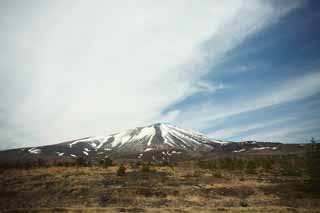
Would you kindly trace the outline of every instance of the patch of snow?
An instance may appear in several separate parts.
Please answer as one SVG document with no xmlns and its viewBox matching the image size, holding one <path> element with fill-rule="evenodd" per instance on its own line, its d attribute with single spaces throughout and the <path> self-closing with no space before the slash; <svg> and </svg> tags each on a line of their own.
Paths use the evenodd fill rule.
<svg viewBox="0 0 320 213">
<path fill-rule="evenodd" d="M 155 161 L 156 160 L 154 155 L 153 154 L 152 159 Z"/>
<path fill-rule="evenodd" d="M 185 135 L 190 135 L 196 138 L 199 138 L 200 142 L 201 141 L 205 140 L 210 141 L 221 144 L 226 144 L 230 142 L 228 142 L 222 141 L 209 138 L 200 133 L 190 130 L 188 130 L 182 129 L 176 126 L 169 125 L 165 125 L 167 126 L 172 130 L 176 131 L 177 133 L 177 130 L 180 134 L 183 133 L 182 135 L 183 135 L 188 138 L 196 142 L 197 143 L 199 143 L 199 141 L 187 136 Z"/>
<path fill-rule="evenodd" d="M 231 142 L 226 141 L 222 141 L 213 139 L 209 139 L 212 141 L 216 143 L 218 143 L 222 145 L 226 145 L 230 143 Z"/>
<path fill-rule="evenodd" d="M 99 145 L 95 148 L 98 149 L 100 149 L 108 140 L 108 139 L 112 137 L 110 136 L 104 136 L 106 137 L 102 136 L 100 137 L 95 137 L 96 140 L 99 141 Z"/>
<path fill-rule="evenodd" d="M 173 150 L 172 152 L 171 150 L 171 155 L 174 154 L 181 154 L 183 152 Z"/>
<path fill-rule="evenodd" d="M 251 149 L 254 150 L 269 150 L 270 149 L 275 150 L 278 148 L 276 147 L 255 147 Z"/>
<path fill-rule="evenodd" d="M 134 130 L 129 130 L 127 131 L 121 132 L 114 135 L 113 134 L 114 139 L 111 144 L 112 147 L 121 146 L 129 141 L 131 138 L 132 137 L 131 134 L 133 131 Z"/>
<path fill-rule="evenodd" d="M 109 148 L 104 148 L 105 151 L 111 151 L 113 149 Z"/>
<path fill-rule="evenodd" d="M 90 137 L 82 139 L 77 140 L 69 144 L 69 147 L 72 148 L 72 146 L 78 143 L 82 142 L 87 143 L 92 143 L 90 144 L 94 149 L 98 149 L 105 143 L 106 143 L 111 136 L 101 136 L 97 137 Z"/>
<path fill-rule="evenodd" d="M 90 138 L 83 138 L 85 139 L 80 139 L 73 142 L 69 144 L 69 147 L 72 148 L 72 146 L 78 143 L 83 142 L 90 142 L 93 140 Z"/>
<path fill-rule="evenodd" d="M 143 153 L 140 153 L 138 156 L 138 158 L 141 158 L 143 155 Z"/>
<path fill-rule="evenodd" d="M 267 148 L 265 147 L 256 147 L 252 148 L 252 150 L 263 150 Z"/>
<path fill-rule="evenodd" d="M 150 137 L 149 138 L 147 145 L 150 146 L 151 144 L 151 142 L 153 138 L 156 133 L 156 131 L 154 127 L 152 126 L 148 127 L 146 127 L 141 130 L 139 134 L 133 137 L 134 140 L 139 140 L 146 137 Z"/>
<path fill-rule="evenodd" d="M 27 151 L 31 154 L 40 154 L 41 153 L 41 149 L 37 148 L 32 148 Z"/>
<path fill-rule="evenodd" d="M 83 150 L 83 154 L 87 155 L 88 157 L 89 153 L 85 151 L 84 151 Z"/>
<path fill-rule="evenodd" d="M 163 151 L 162 154 L 165 155 L 167 154 Z"/>
<path fill-rule="evenodd" d="M 75 157 L 76 159 L 77 155 L 71 154 L 70 154 L 71 157 Z"/>
<path fill-rule="evenodd" d="M 87 152 L 88 152 L 92 151 L 88 149 L 89 148 L 85 148 L 83 149 Z"/>
<path fill-rule="evenodd" d="M 147 148 L 143 151 L 146 152 L 153 150 L 153 148 Z"/>
<path fill-rule="evenodd" d="M 187 133 L 180 131 L 178 130 L 180 129 L 171 128 L 170 131 L 171 134 L 174 135 L 174 136 L 182 141 L 189 141 L 195 144 L 203 144 L 193 138 L 188 136 Z"/>
<path fill-rule="evenodd" d="M 174 142 L 171 138 L 169 132 L 170 131 L 168 127 L 166 125 L 162 124 L 160 124 L 161 136 L 163 138 L 164 142 L 165 143 L 172 147 L 175 147 L 175 143 Z"/>
<path fill-rule="evenodd" d="M 168 127 L 173 130 L 182 132 L 182 133 L 195 136 L 199 137 L 206 138 L 206 137 L 199 133 L 195 132 L 191 130 L 188 130 L 182 129 L 176 126 L 170 125 L 167 124 Z M 208 140 L 210 139 L 208 138 L 207 138 Z"/>
<path fill-rule="evenodd" d="M 245 152 L 247 150 L 245 149 L 242 149 L 238 150 L 234 150 L 233 152 L 237 153 L 241 152 Z"/>
<path fill-rule="evenodd" d="M 65 154 L 62 152 L 57 152 L 55 153 L 59 156 L 63 156 Z"/>
</svg>

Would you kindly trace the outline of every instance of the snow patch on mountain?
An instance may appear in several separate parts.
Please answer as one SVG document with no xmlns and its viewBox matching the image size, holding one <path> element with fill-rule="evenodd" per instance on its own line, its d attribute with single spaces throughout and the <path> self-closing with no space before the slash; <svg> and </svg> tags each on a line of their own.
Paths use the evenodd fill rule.
<svg viewBox="0 0 320 213">
<path fill-rule="evenodd" d="M 251 149 L 253 150 L 277 150 L 277 147 L 255 147 L 253 148 Z"/>
<path fill-rule="evenodd" d="M 156 132 L 155 128 L 152 125 L 151 127 L 147 127 L 143 128 L 137 136 L 133 137 L 134 140 L 138 140 L 142 139 L 146 137 L 149 138 L 147 145 L 150 146 L 151 144 L 152 138 L 155 136 Z"/>
<path fill-rule="evenodd" d="M 180 128 L 169 124 L 159 123 L 143 127 L 139 127 L 127 130 L 106 136 L 93 137 L 89 137 L 77 140 L 69 144 L 70 149 L 78 143 L 86 143 L 96 151 L 100 151 L 102 149 L 106 151 L 121 151 L 119 150 L 128 151 L 138 151 L 143 152 L 151 150 L 172 149 L 176 149 L 193 151 L 202 150 L 211 150 L 218 146 L 229 143 L 222 141 L 211 139 L 197 132 L 186 130 Z M 89 152 L 87 147 L 86 152 Z"/>
<path fill-rule="evenodd" d="M 233 152 L 237 153 L 244 152 L 247 150 L 245 149 L 241 149 L 239 150 L 234 150 Z"/>
<path fill-rule="evenodd" d="M 65 154 L 62 152 L 57 152 L 55 153 L 59 156 L 63 156 Z"/>
<path fill-rule="evenodd" d="M 41 149 L 36 148 L 32 148 L 27 151 L 31 154 L 40 154 L 41 153 Z"/>
</svg>

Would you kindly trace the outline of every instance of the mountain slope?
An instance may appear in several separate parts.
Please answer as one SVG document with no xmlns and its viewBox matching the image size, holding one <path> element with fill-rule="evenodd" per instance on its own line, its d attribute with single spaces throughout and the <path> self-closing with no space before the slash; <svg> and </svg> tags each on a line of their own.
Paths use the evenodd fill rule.
<svg viewBox="0 0 320 213">
<path fill-rule="evenodd" d="M 95 151 L 104 150 L 112 150 L 120 152 L 141 152 L 151 150 L 181 149 L 188 151 L 207 151 L 226 143 L 221 141 L 210 139 L 207 137 L 198 133 L 186 130 L 167 124 L 158 123 L 156 124 L 144 127 L 140 127 L 128 130 L 118 133 L 106 136 L 98 137 L 90 137 L 74 141 L 68 144 L 70 148 L 78 146 L 80 144 L 89 144 Z"/>
<path fill-rule="evenodd" d="M 283 151 L 295 151 L 301 149 L 301 145 L 293 145 L 276 143 L 248 141 L 246 142 L 226 142 L 209 138 L 199 133 L 177 127 L 169 124 L 158 123 L 148 126 L 140 127 L 105 136 L 93 137 L 88 137 L 51 145 L 2 151 L 0 153 L 0 162 L 14 161 L 18 161 L 26 159 L 37 159 L 41 158 L 47 160 L 57 160 L 70 159 L 80 157 L 95 159 L 110 157 L 114 159 L 126 159 L 159 161 L 178 160 L 189 159 L 193 156 L 203 156 L 221 153 L 249 154 L 266 152 L 271 153 L 279 153 Z"/>
</svg>

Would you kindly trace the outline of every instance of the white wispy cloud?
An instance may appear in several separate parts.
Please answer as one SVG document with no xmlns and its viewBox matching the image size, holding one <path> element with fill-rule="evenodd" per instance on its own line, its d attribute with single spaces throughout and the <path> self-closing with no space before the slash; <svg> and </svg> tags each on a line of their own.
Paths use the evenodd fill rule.
<svg viewBox="0 0 320 213">
<path fill-rule="evenodd" d="M 40 4 L 21 2 L 12 7 L 2 7 L 8 10 L 2 13 L 0 25 L 2 31 L 0 45 L 6 44 L 6 48 L 2 49 L 1 55 L 7 55 L 0 60 L 3 70 L 0 77 L 7 82 L 1 93 L 2 98 L 1 113 L 8 114 L 9 118 L 5 120 L 2 128 L 16 135 L 26 135 L 30 138 L 1 135 L 2 141 L 12 141 L 24 145 L 46 144 L 68 139 L 90 135 L 105 134 L 163 119 L 158 115 L 164 108 L 198 91 L 214 91 L 225 86 L 220 85 L 214 86 L 199 81 L 200 77 L 207 72 L 206 65 L 217 63 L 224 53 L 234 48 L 249 36 L 279 19 L 283 15 L 298 4 L 291 4 L 276 6 L 268 1 L 253 1 L 249 4 L 245 1 L 171 1 L 120 1 L 59 1 L 55 3 L 45 0 Z M 168 114 L 166 119 L 176 120 L 183 113 L 176 111 Z M 259 104 L 263 106 L 279 101 L 280 96 Z M 232 109 L 228 114 L 241 113 L 236 109 Z M 225 116 L 222 110 L 217 117 Z M 249 111 L 250 106 L 242 106 Z M 218 111 L 211 107 L 212 112 Z M 207 118 L 215 119 L 214 115 Z"/>
<path fill-rule="evenodd" d="M 239 99 L 218 103 L 207 102 L 188 108 L 180 113 L 176 120 L 177 123 L 181 123 L 185 126 L 192 128 L 192 127 L 200 129 L 206 127 L 216 120 L 226 119 L 228 117 L 250 112 L 260 109 L 277 105 L 299 100 L 312 96 L 320 92 L 320 72 L 311 72 L 305 75 L 286 80 L 272 87 L 267 90 L 257 91 Z"/>
<path fill-rule="evenodd" d="M 278 141 L 284 142 L 282 141 L 289 142 L 299 142 L 297 143 L 305 142 L 309 142 L 312 137 L 320 137 L 319 133 L 314 134 L 315 132 L 319 132 L 319 122 L 318 118 L 314 119 L 299 121 L 280 127 L 276 127 L 270 128 L 266 131 L 256 133 L 243 137 L 243 140 L 250 140 L 269 141 L 280 142 Z"/>
<path fill-rule="evenodd" d="M 256 129 L 269 127 L 274 125 L 276 124 L 288 122 L 289 121 L 294 119 L 291 117 L 288 118 L 273 118 L 272 120 L 256 122 L 247 124 L 238 124 L 235 126 L 227 128 L 219 129 L 221 130 L 214 131 L 208 134 L 210 137 L 222 139 L 226 140 L 237 136 L 242 133 L 245 132 Z"/>
</svg>

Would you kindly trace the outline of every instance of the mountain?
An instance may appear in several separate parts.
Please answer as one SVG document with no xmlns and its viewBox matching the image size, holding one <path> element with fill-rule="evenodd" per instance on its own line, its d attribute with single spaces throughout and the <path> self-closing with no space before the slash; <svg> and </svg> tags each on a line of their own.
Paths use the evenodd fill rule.
<svg viewBox="0 0 320 213">
<path fill-rule="evenodd" d="M 94 151 L 112 150 L 120 152 L 143 152 L 155 150 L 182 149 L 186 151 L 196 152 L 199 151 L 206 151 L 214 149 L 216 147 L 226 143 L 218 140 L 211 139 L 201 134 L 189 130 L 185 130 L 168 124 L 158 123 L 153 125 L 131 129 L 118 133 L 106 136 L 98 137 L 89 137 L 74 141 L 69 144 L 70 148 L 75 147 L 81 144 L 89 144 Z"/>
<path fill-rule="evenodd" d="M 88 137 L 46 146 L 33 147 L 1 151 L 0 154 L 0 162 L 4 161 L 28 159 L 44 159 L 49 160 L 70 159 L 80 157 L 95 159 L 99 159 L 109 157 L 115 159 L 149 160 L 154 161 L 183 160 L 191 157 L 204 155 L 207 153 L 238 153 L 275 152 L 283 149 L 286 145 L 278 143 L 249 141 L 241 142 L 229 142 L 213 139 L 199 133 L 190 130 L 186 130 L 169 124 L 162 123 L 158 123 L 152 125 L 130 129 L 125 131 L 105 136 L 93 137 Z"/>
</svg>

